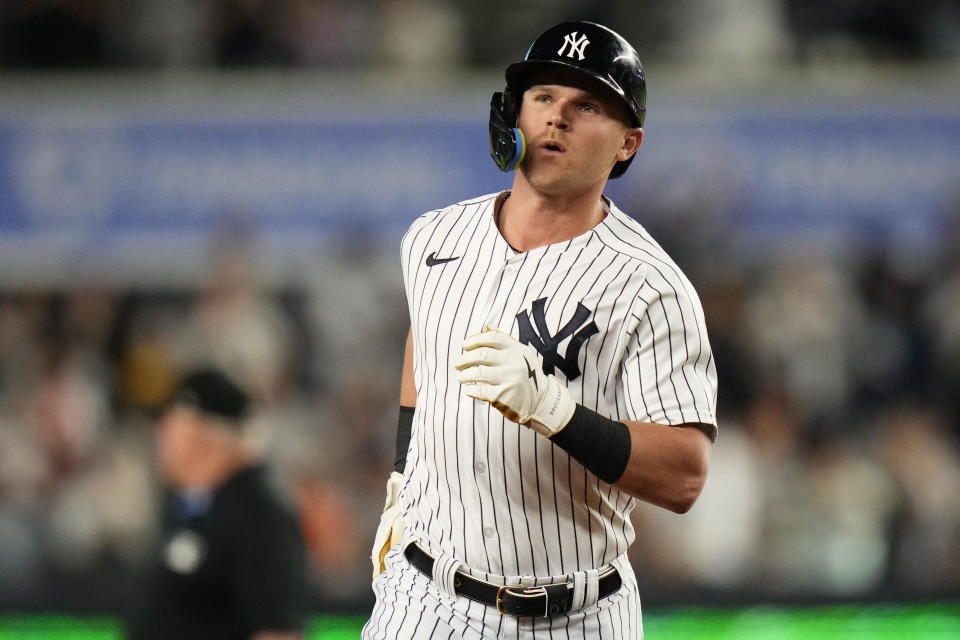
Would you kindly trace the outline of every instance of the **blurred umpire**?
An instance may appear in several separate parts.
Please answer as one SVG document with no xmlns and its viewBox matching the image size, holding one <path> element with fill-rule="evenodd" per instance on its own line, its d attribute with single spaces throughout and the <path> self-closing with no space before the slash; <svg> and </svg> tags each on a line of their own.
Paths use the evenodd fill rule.
<svg viewBox="0 0 960 640">
<path fill-rule="evenodd" d="M 132 637 L 136 640 L 213 640 L 291 640 L 300 638 L 306 609 L 305 547 L 298 523 L 292 512 L 271 489 L 251 431 L 248 416 L 250 402 L 246 393 L 220 370 L 205 368 L 192 371 L 185 377 L 157 425 L 156 438 L 161 471 L 170 490 L 161 541 L 152 563 L 139 613 L 132 620 Z"/>
</svg>

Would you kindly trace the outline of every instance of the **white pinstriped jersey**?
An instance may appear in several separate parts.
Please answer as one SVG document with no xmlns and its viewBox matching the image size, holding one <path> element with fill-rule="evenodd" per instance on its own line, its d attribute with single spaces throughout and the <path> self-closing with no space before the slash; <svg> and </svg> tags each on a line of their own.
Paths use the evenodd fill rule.
<svg viewBox="0 0 960 640">
<path fill-rule="evenodd" d="M 573 239 L 519 254 L 510 248 L 495 225 L 496 193 L 424 214 L 413 223 L 402 241 L 402 267 L 412 329 L 417 399 L 401 501 L 408 533 L 430 549 L 458 558 L 474 573 L 501 576 L 560 576 L 606 565 L 625 552 L 635 536 L 629 517 L 636 500 L 587 471 L 567 453 L 531 429 L 506 420 L 494 407 L 463 395 L 454 367 L 463 337 L 493 326 L 539 348 L 542 368 L 566 383 L 574 400 L 610 418 L 667 424 L 704 423 L 715 433 L 716 374 L 699 299 L 685 275 L 640 225 L 607 201 L 608 215 L 593 229 Z"/>
</svg>

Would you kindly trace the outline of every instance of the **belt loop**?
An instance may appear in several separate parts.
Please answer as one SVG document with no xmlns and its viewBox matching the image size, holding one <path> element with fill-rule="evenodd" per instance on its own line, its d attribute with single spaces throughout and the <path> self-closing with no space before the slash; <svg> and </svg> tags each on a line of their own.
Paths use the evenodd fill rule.
<svg viewBox="0 0 960 640">
<path fill-rule="evenodd" d="M 572 574 L 572 583 L 573 585 L 571 603 L 571 611 L 577 611 L 583 609 L 586 598 L 586 584 L 587 580 L 586 573 L 582 572 L 576 572 Z"/>
<path fill-rule="evenodd" d="M 455 589 L 458 581 L 456 574 L 460 566 L 460 561 L 455 558 L 442 554 L 438 554 L 435 558 L 432 578 L 440 591 L 451 598 L 456 598 L 456 593 Z"/>
<path fill-rule="evenodd" d="M 585 578 L 585 591 L 583 604 L 579 609 L 585 609 L 593 606 L 599 601 L 599 570 L 595 569 L 591 569 L 584 572 Z"/>
</svg>

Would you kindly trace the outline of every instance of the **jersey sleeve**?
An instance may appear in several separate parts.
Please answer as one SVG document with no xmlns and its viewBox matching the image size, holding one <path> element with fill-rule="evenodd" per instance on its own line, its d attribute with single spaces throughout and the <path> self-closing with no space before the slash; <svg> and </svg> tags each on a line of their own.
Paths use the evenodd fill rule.
<svg viewBox="0 0 960 640">
<path fill-rule="evenodd" d="M 673 281 L 655 274 L 644 283 L 631 309 L 632 332 L 621 367 L 621 381 L 623 388 L 619 395 L 625 405 L 627 419 L 668 425 L 697 424 L 714 441 L 717 435 L 715 412 L 717 388 L 715 364 L 707 335 L 701 304 L 691 285 L 681 275 Z"/>
<path fill-rule="evenodd" d="M 417 267 L 423 260 L 426 240 L 430 237 L 430 224 L 441 214 L 443 210 L 435 210 L 420 215 L 410 226 L 404 234 L 401 240 L 401 274 L 411 320 L 414 316 L 412 305 L 415 297 L 414 286 L 417 276 Z"/>
</svg>

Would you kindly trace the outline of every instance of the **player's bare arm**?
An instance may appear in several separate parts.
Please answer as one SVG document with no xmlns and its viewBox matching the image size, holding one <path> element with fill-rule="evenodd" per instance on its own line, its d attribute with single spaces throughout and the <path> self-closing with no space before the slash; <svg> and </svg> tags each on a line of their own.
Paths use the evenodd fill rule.
<svg viewBox="0 0 960 640">
<path fill-rule="evenodd" d="M 416 390 L 413 369 L 413 360 L 414 359 L 412 330 L 407 335 L 404 353 L 400 395 L 400 405 L 403 407 L 414 407 L 416 404 Z"/>
<path fill-rule="evenodd" d="M 696 425 L 670 426 L 643 422 L 624 421 L 631 435 L 631 453 L 622 477 L 614 486 L 642 500 L 678 513 L 684 513 L 691 508 L 700 494 L 706 480 L 711 444 L 707 435 Z"/>
</svg>

